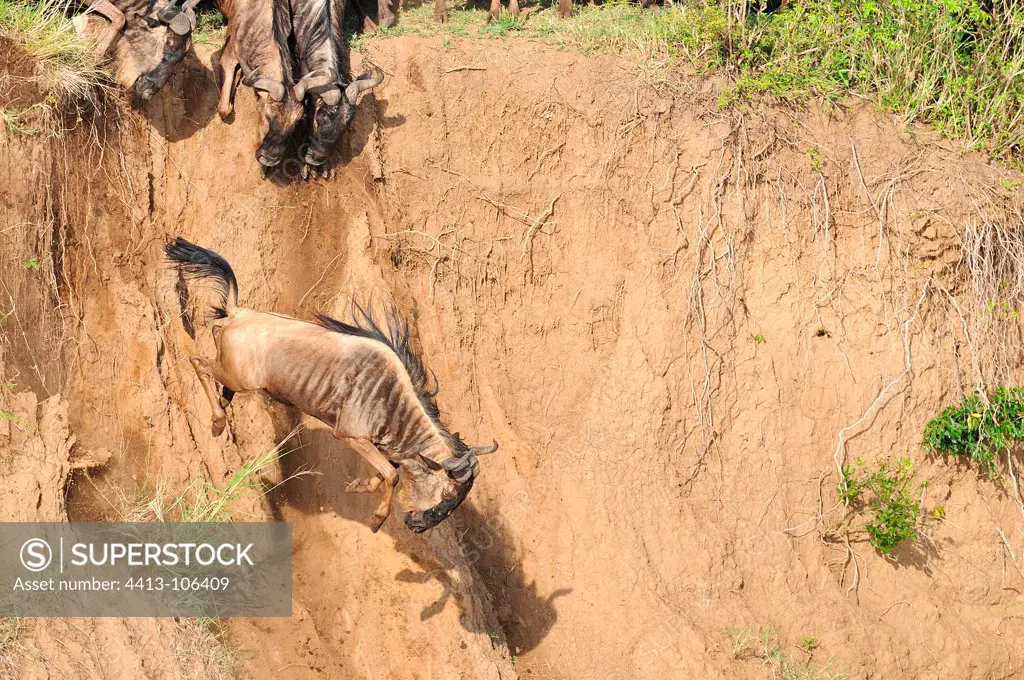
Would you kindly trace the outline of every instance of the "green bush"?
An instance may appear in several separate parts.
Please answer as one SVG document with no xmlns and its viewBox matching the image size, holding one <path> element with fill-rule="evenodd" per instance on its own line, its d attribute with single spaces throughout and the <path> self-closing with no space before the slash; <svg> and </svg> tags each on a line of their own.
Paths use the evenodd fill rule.
<svg viewBox="0 0 1024 680">
<path fill-rule="evenodd" d="M 924 430 L 922 446 L 930 452 L 961 457 L 979 463 L 990 477 L 998 476 L 997 456 L 1014 443 L 1024 440 L 1024 388 L 1012 388 L 1000 387 L 983 398 L 980 394 L 966 395 L 960 405 L 949 407 L 928 423 Z"/>
<path fill-rule="evenodd" d="M 842 476 L 837 486 L 837 492 L 844 503 L 867 513 L 868 519 L 864 526 L 872 545 L 886 555 L 891 554 L 894 549 L 905 540 L 916 540 L 920 514 L 920 506 L 914 495 L 922 485 L 913 486 L 914 475 L 911 460 L 903 459 L 893 464 L 882 463 L 874 472 L 869 473 L 865 470 L 857 470 L 853 465 L 843 465 Z"/>
</svg>

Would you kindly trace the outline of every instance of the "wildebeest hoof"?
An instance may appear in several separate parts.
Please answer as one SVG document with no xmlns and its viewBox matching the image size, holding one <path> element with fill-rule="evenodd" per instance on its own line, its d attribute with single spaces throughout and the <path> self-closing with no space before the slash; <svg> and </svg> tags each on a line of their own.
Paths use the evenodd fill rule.
<svg viewBox="0 0 1024 680">
<path fill-rule="evenodd" d="M 260 173 L 261 179 L 266 179 L 268 171 L 268 167 L 264 165 L 260 164 Z"/>
<path fill-rule="evenodd" d="M 386 515 L 385 517 L 374 515 L 371 521 L 370 526 L 372 533 L 377 533 L 383 524 L 386 519 Z"/>
<path fill-rule="evenodd" d="M 211 432 L 214 437 L 219 437 L 223 432 L 226 426 L 226 418 L 221 418 L 219 419 L 214 419 L 212 422 Z"/>
<path fill-rule="evenodd" d="M 143 101 L 148 101 L 157 91 L 159 87 L 155 82 L 146 75 L 141 75 L 136 81 L 133 88 L 136 95 Z"/>
<path fill-rule="evenodd" d="M 331 175 L 331 167 L 324 165 L 321 170 L 321 175 L 323 179 L 329 179 Z"/>
<path fill-rule="evenodd" d="M 395 23 L 395 17 L 392 13 L 391 15 L 387 15 L 381 16 L 379 18 L 378 28 L 383 29 L 391 28 Z"/>
<path fill-rule="evenodd" d="M 367 479 L 357 479 L 350 482 L 345 489 L 345 493 L 374 493 L 379 489 L 383 479 L 379 475 L 375 477 Z"/>
<path fill-rule="evenodd" d="M 448 16 L 447 11 L 443 11 L 435 13 L 435 21 L 438 23 L 448 23 Z"/>
<path fill-rule="evenodd" d="M 303 164 L 301 170 L 301 174 L 303 179 L 308 181 L 310 173 L 310 166 L 307 164 Z"/>
</svg>

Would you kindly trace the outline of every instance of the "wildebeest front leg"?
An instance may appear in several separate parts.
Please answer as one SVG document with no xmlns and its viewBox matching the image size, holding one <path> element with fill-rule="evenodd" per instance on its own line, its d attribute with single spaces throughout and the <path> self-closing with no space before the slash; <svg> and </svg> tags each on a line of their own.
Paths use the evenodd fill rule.
<svg viewBox="0 0 1024 680">
<path fill-rule="evenodd" d="M 237 84 L 236 73 L 239 63 L 236 51 L 236 43 L 229 34 L 221 53 L 220 60 L 221 82 L 221 94 L 218 106 L 218 113 L 221 119 L 225 121 L 233 114 L 233 100 Z"/>
<path fill-rule="evenodd" d="M 218 437 L 226 427 L 226 415 L 219 395 L 216 388 L 216 383 L 213 377 L 208 361 L 200 357 L 194 357 L 190 360 L 208 398 L 213 412 L 212 423 L 212 434 Z"/>
<path fill-rule="evenodd" d="M 335 430 L 334 436 L 347 444 L 357 451 L 364 459 L 380 473 L 380 478 L 384 488 L 383 496 L 371 522 L 371 529 L 375 534 L 390 514 L 394 489 L 398 479 L 398 473 L 389 460 L 370 442 L 364 439 L 350 438 Z M 375 480 L 365 480 L 367 488 Z"/>
<path fill-rule="evenodd" d="M 434 19 L 439 23 L 446 23 L 448 19 L 448 16 L 446 8 L 445 0 L 435 0 L 434 5 Z"/>
<path fill-rule="evenodd" d="M 501 0 L 491 0 L 488 15 L 488 23 L 498 20 L 500 16 L 501 6 Z"/>
<path fill-rule="evenodd" d="M 120 31 L 124 28 L 126 21 L 124 13 L 117 7 L 108 0 L 95 0 L 89 5 L 89 9 L 105 17 L 110 21 L 110 25 L 105 31 L 98 44 L 98 50 L 101 55 L 106 53 Z"/>
<path fill-rule="evenodd" d="M 393 26 L 395 22 L 395 16 L 390 6 L 390 0 L 378 0 L 378 26 L 381 28 L 389 28 Z"/>
</svg>

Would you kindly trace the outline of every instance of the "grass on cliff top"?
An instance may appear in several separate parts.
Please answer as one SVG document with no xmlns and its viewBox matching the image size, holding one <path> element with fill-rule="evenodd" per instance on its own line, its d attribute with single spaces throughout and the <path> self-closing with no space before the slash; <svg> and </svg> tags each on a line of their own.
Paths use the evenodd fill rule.
<svg viewBox="0 0 1024 680">
<path fill-rule="evenodd" d="M 74 13 L 81 11 L 80 5 L 72 0 L 0 0 L 0 34 L 20 46 L 28 53 L 36 58 L 43 68 L 44 87 L 57 98 L 90 99 L 95 96 L 96 89 L 108 76 L 89 42 L 78 36 L 71 20 Z M 27 78 L 33 74 L 23 74 Z"/>
<path fill-rule="evenodd" d="M 399 12 L 399 25 L 380 33 L 382 37 L 405 34 L 462 36 L 483 38 L 513 36 L 588 53 L 611 51 L 634 55 L 644 67 L 669 68 L 682 64 L 701 73 L 718 72 L 729 76 L 730 84 L 721 92 L 720 106 L 728 107 L 765 96 L 792 101 L 820 98 L 835 101 L 852 97 L 873 101 L 880 109 L 900 115 L 906 122 L 926 122 L 953 138 L 1019 165 L 1024 155 L 1024 0 L 841 0 L 797 0 L 772 13 L 757 12 L 738 1 L 693 0 L 656 11 L 621 2 L 575 6 L 573 18 L 562 20 L 553 5 L 528 6 L 519 20 L 506 13 L 489 25 L 485 8 L 460 9 L 449 2 L 449 23 L 435 24 L 431 2 Z M 351 41 L 355 47 L 378 36 L 354 35 Z"/>
</svg>

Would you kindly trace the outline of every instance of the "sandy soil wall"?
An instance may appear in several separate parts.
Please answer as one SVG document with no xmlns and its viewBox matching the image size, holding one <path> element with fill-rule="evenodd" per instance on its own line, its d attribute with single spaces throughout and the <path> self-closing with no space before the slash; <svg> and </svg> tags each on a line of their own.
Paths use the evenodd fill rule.
<svg viewBox="0 0 1024 680">
<path fill-rule="evenodd" d="M 966 253 L 991 232 L 1019 233 L 1024 201 L 999 181 L 1008 171 L 920 131 L 911 136 L 893 121 L 868 112 L 717 112 L 705 81 L 651 82 L 623 58 L 583 56 L 518 41 L 446 41 L 405 36 L 371 43 L 367 54 L 389 77 L 361 109 L 332 179 L 262 181 L 251 154 L 258 143 L 255 106 L 244 90 L 231 126 L 215 119 L 216 86 L 205 51 L 142 111 L 110 117 L 66 148 L 43 139 L 12 139 L 4 163 L 3 223 L 33 226 L 3 232 L 5 298 L 18 301 L 19 329 L 4 321 L 5 374 L 18 386 L 1 397 L 40 422 L 66 410 L 46 457 L 17 489 L 39 488 L 49 517 L 108 518 L 154 480 L 175 489 L 197 474 L 221 483 L 248 457 L 281 441 L 301 417 L 259 395 L 238 395 L 224 436 L 210 434 L 209 409 L 187 360 L 197 345 L 184 329 L 175 279 L 158 255 L 167 235 L 179 234 L 222 252 L 236 268 L 245 305 L 305 317 L 317 308 L 344 315 L 352 296 L 393 299 L 405 310 L 441 389 L 438 400 L 447 423 L 473 442 L 500 441 L 467 505 L 437 530 L 418 538 L 393 520 L 376 536 L 365 526 L 375 500 L 340 492 L 362 465 L 310 421 L 277 478 L 308 470 L 251 507 L 295 524 L 295 617 L 287 621 L 231 620 L 226 631 L 242 662 L 240 677 L 447 678 L 563 678 L 770 677 L 779 661 L 735 641 L 770 626 L 790 666 L 828 668 L 847 677 L 1012 677 L 1021 667 L 1024 513 L 1014 488 L 923 454 L 918 445 L 925 422 L 972 384 L 1019 381 L 1019 320 L 981 315 Z M 922 541 L 885 560 L 859 533 L 845 534 L 835 492 L 837 460 L 914 458 L 926 513 L 941 504 L 946 518 L 928 521 Z M 103 466 L 77 466 L 67 436 Z M 29 435 L 0 431 L 11 452 Z"/>
</svg>

